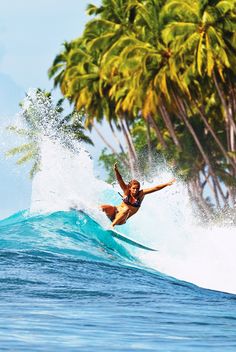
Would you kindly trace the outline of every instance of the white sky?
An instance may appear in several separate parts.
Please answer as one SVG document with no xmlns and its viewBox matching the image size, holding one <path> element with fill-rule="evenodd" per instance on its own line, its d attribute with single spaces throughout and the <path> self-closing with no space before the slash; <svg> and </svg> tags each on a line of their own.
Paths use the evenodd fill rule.
<svg viewBox="0 0 236 352">
<path fill-rule="evenodd" d="M 53 81 L 49 81 L 47 75 L 47 71 L 56 55 L 61 51 L 64 40 L 69 41 L 81 35 L 85 24 L 89 18 L 86 14 L 86 6 L 90 3 L 98 5 L 102 2 L 99 0 L 39 0 L 35 1 L 31 0 L 0 0 L 0 127 L 12 120 L 14 115 L 18 110 L 18 103 L 24 96 L 28 89 L 38 87 L 49 90 L 53 87 Z M 20 167 L 16 167 L 12 160 L 5 160 L 4 155 L 9 137 L 6 133 L 1 131 L 0 138 L 0 219 L 22 209 L 28 208 L 30 204 L 31 184 L 27 175 L 27 169 L 20 169 Z"/>
</svg>

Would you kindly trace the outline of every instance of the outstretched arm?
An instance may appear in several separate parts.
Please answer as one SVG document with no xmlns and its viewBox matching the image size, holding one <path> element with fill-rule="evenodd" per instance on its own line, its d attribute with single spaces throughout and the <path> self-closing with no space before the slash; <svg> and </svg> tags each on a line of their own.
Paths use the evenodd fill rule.
<svg viewBox="0 0 236 352">
<path fill-rule="evenodd" d="M 117 163 L 115 163 L 114 166 L 114 171 L 118 182 L 120 186 L 124 193 L 126 191 L 128 186 L 125 183 L 122 178 L 122 177 L 119 172 L 117 165 Z"/>
<path fill-rule="evenodd" d="M 177 179 L 172 179 L 172 180 L 166 183 L 162 184 L 149 188 L 143 190 L 143 194 L 146 195 L 160 190 L 166 187 L 167 186 L 169 186 L 173 184 L 176 180 Z"/>
</svg>

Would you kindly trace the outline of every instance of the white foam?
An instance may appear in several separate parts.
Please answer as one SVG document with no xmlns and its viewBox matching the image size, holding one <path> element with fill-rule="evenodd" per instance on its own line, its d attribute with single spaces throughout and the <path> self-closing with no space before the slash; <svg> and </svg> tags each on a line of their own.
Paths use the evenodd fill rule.
<svg viewBox="0 0 236 352">
<path fill-rule="evenodd" d="M 64 147 L 57 141 L 52 141 L 47 137 L 43 137 L 41 143 L 41 169 L 34 178 L 32 188 L 31 212 L 51 212 L 63 210 L 68 210 L 72 208 L 83 209 L 93 209 L 97 207 L 97 201 L 104 189 L 110 188 L 106 183 L 95 178 L 93 170 L 93 163 L 88 153 L 82 146 L 75 152 Z"/>
<path fill-rule="evenodd" d="M 235 255 L 236 251 L 235 227 L 224 227 L 216 226 L 211 228 L 198 225 L 195 220 L 185 186 L 178 181 L 176 184 L 153 194 L 147 195 L 138 214 L 130 219 L 127 225 L 123 226 L 123 231 L 128 231 L 129 235 L 145 244 L 158 248 L 160 252 L 154 253 L 139 251 L 138 255 L 145 265 L 169 275 L 198 285 L 202 287 L 228 292 L 236 293 L 236 281 L 235 277 L 236 265 Z M 115 198 L 115 193 L 112 187 L 94 176 L 93 162 L 85 149 L 81 148 L 78 154 L 68 150 L 55 141 L 53 142 L 44 136 L 41 147 L 42 157 L 41 171 L 37 174 L 33 181 L 31 212 L 51 212 L 61 210 L 68 210 L 72 207 L 85 210 L 92 215 L 105 226 L 108 222 L 104 215 L 98 209 L 99 205 L 106 199 L 111 203 L 118 203 L 119 199 Z M 167 172 L 163 172 L 158 178 L 154 179 L 153 184 L 161 183 L 171 177 Z M 144 187 L 150 187 L 152 184 L 145 184 Z"/>
<path fill-rule="evenodd" d="M 144 244 L 158 248 L 159 252 L 153 253 L 140 251 L 136 253 L 146 266 L 155 269 L 173 277 L 193 283 L 202 287 L 227 292 L 236 293 L 236 234 L 235 227 L 228 227 L 199 225 L 196 221 L 185 185 L 179 181 L 172 186 L 146 196 L 139 213 L 130 219 L 127 224 L 121 227 L 120 229 Z M 101 203 L 106 202 L 113 204 L 118 204 L 120 200 L 116 193 L 118 186 L 114 189 L 109 185 L 95 177 L 93 167 L 93 162 L 84 147 L 80 146 L 71 150 L 61 145 L 59 140 L 51 139 L 48 134 L 41 139 L 41 170 L 35 177 L 33 181 L 31 211 L 36 212 L 52 212 L 60 210 L 68 210 L 74 207 L 84 210 L 93 216 L 104 226 L 108 226 L 109 222 L 104 215 L 98 208 Z M 143 187 L 149 187 L 169 180 L 172 176 L 168 170 L 162 170 L 151 184 L 145 183 Z"/>
</svg>

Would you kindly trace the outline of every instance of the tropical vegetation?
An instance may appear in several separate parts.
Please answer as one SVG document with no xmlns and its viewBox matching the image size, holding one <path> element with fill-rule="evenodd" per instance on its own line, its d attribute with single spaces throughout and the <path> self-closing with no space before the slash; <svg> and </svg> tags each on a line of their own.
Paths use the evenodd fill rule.
<svg viewBox="0 0 236 352">
<path fill-rule="evenodd" d="M 91 17 L 81 37 L 65 43 L 63 51 L 57 55 L 49 71 L 49 77 L 53 78 L 55 86 L 59 86 L 63 95 L 85 118 L 85 126 L 90 129 L 95 128 L 101 134 L 98 125 L 105 119 L 110 126 L 114 139 L 112 144 L 103 137 L 108 149 L 102 153 L 101 159 L 107 166 L 115 159 L 135 174 L 147 173 L 161 156 L 186 180 L 191 197 L 195 199 L 200 209 L 207 213 L 210 205 L 209 199 L 206 193 L 206 188 L 211 191 L 213 202 L 217 208 L 234 207 L 236 200 L 236 38 L 236 0 L 102 0 L 101 6 L 89 5 L 87 11 Z"/>
<path fill-rule="evenodd" d="M 20 124 L 10 125 L 7 129 L 19 137 L 24 138 L 24 143 L 12 148 L 6 152 L 6 157 L 11 157 L 18 156 L 17 164 L 20 165 L 30 162 L 31 163 L 30 176 L 32 179 L 39 170 L 40 172 L 41 158 L 41 150 L 40 146 L 43 137 L 49 137 L 54 140 L 58 139 L 68 148 L 73 148 L 74 140 L 82 141 L 86 143 L 93 144 L 90 138 L 85 133 L 82 118 L 78 112 L 74 111 L 66 116 L 63 114 L 64 110 L 62 106 L 64 100 L 60 98 L 55 107 L 50 92 L 42 91 L 41 89 L 37 89 L 28 93 L 25 98 L 20 104 L 21 108 L 20 114 Z"/>
</svg>

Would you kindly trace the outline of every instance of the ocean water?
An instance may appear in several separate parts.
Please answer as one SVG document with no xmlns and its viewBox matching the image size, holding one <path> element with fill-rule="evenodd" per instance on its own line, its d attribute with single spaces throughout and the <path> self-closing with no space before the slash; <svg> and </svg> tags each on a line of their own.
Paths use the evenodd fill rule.
<svg viewBox="0 0 236 352">
<path fill-rule="evenodd" d="M 1 258 L 0 275 L 0 351 L 182 351 L 236 351 L 236 295 L 201 288 L 193 284 L 175 279 L 144 265 L 139 258 L 140 249 L 135 249 L 111 238 L 103 228 L 83 212 L 73 210 L 56 212 L 46 215 L 31 215 L 26 212 L 22 212 L 0 222 L 0 254 Z"/>
<path fill-rule="evenodd" d="M 80 145 L 72 150 L 64 147 L 60 141 L 46 133 L 41 139 L 41 171 L 35 176 L 32 186 L 32 197 L 30 209 L 24 210 L 0 221 L 0 351 L 46 351 L 102 351 L 216 352 L 236 352 L 236 231 L 229 219 L 223 219 L 223 223 L 211 224 L 202 223 L 196 216 L 185 185 L 179 180 L 173 185 L 146 197 L 139 212 L 124 225 L 119 227 L 120 232 L 147 246 L 157 248 L 158 252 L 151 252 L 134 247 L 111 237 L 108 233 L 109 221 L 99 209 L 99 204 L 105 203 L 116 204 L 120 202 L 118 185 L 108 185 L 95 174 L 93 161 L 87 151 Z M 143 188 L 164 182 L 174 176 L 164 165 L 149 181 L 142 184 Z"/>
</svg>

